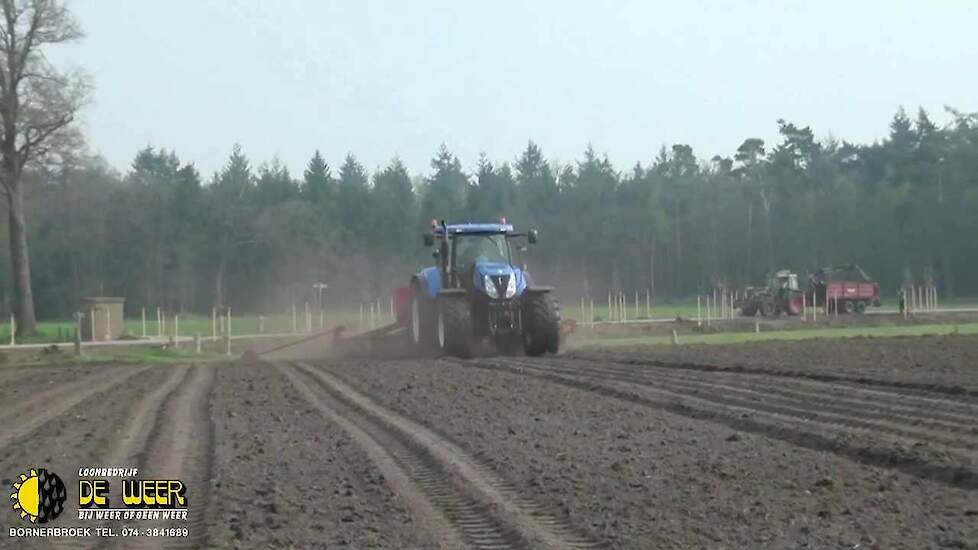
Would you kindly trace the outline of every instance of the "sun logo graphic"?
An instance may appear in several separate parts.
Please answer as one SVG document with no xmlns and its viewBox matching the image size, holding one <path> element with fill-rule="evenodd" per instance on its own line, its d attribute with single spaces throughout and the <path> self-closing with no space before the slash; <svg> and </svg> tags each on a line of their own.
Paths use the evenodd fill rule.
<svg viewBox="0 0 978 550">
<path fill-rule="evenodd" d="M 14 493 L 10 494 L 10 499 L 14 501 L 12 506 L 14 511 L 19 511 L 21 518 L 32 523 L 46 523 L 55 519 L 63 512 L 67 495 L 65 485 L 59 476 L 43 468 L 35 469 L 31 468 L 28 474 L 21 474 L 18 481 L 13 482 Z"/>
</svg>

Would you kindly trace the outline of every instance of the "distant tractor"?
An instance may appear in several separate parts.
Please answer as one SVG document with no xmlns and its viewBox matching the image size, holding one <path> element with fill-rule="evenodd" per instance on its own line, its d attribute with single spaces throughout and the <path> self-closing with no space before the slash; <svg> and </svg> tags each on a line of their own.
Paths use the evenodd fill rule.
<svg viewBox="0 0 978 550">
<path fill-rule="evenodd" d="M 809 276 L 809 303 L 816 303 L 821 306 L 827 304 L 828 311 L 833 312 L 863 314 L 868 306 L 880 307 L 881 303 L 878 283 L 874 282 L 856 263 L 818 269 L 815 273 Z"/>
<path fill-rule="evenodd" d="M 435 246 L 433 255 L 438 265 L 425 268 L 412 277 L 409 298 L 409 335 L 414 344 L 421 347 L 434 346 L 443 353 L 463 357 L 470 356 L 478 343 L 487 339 L 492 341 L 501 352 L 509 354 L 522 351 L 531 356 L 558 352 L 560 328 L 560 310 L 550 287 L 535 286 L 525 269 L 514 265 L 511 242 L 524 237 L 529 244 L 537 243 L 537 232 L 518 233 L 503 219 L 501 223 L 476 223 L 450 224 L 433 222 L 431 232 L 424 235 L 424 245 Z"/>
<path fill-rule="evenodd" d="M 777 316 L 783 313 L 790 315 L 800 315 L 804 307 L 804 292 L 799 289 L 797 274 L 786 270 L 780 270 L 770 277 L 766 287 L 747 287 L 744 297 L 734 304 L 746 316 L 754 316 L 758 314 L 767 317 Z"/>
</svg>

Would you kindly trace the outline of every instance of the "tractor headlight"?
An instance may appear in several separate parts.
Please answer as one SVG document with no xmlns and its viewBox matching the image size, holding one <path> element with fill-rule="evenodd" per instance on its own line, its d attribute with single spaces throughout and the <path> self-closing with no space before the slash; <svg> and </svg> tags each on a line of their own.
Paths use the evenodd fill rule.
<svg viewBox="0 0 978 550">
<path fill-rule="evenodd" d="M 485 291 L 489 297 L 495 299 L 499 298 L 499 294 L 497 289 L 495 285 L 490 276 L 484 274 L 483 281 L 483 285 Z"/>
<path fill-rule="evenodd" d="M 516 276 L 514 272 L 509 278 L 508 284 L 506 290 L 506 298 L 512 298 L 516 293 L 517 289 L 516 280 Z"/>
</svg>

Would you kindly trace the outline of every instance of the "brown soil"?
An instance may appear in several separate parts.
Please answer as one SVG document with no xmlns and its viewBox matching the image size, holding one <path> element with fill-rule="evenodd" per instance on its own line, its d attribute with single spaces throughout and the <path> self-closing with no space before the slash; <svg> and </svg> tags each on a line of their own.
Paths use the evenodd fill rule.
<svg viewBox="0 0 978 550">
<path fill-rule="evenodd" d="M 151 524 L 190 528 L 188 538 L 129 541 L 0 538 L 0 547 L 101 546 L 360 548 L 829 548 L 974 548 L 978 543 L 978 337 L 775 342 L 742 346 L 686 346 L 575 353 L 543 359 L 488 357 L 464 361 L 347 359 L 270 363 L 255 358 L 224 365 L 41 367 L 0 369 L 0 473 L 4 487 L 32 465 L 59 473 L 69 490 L 66 512 L 50 526 L 97 525 L 76 519 L 79 466 L 139 466 L 141 477 L 174 477 L 188 482 L 189 521 Z M 7 527 L 27 526 L 8 508 Z"/>
<path fill-rule="evenodd" d="M 709 345 L 654 346 L 568 353 L 567 357 L 606 361 L 610 360 L 637 365 L 653 365 L 706 370 L 723 370 L 807 377 L 828 380 L 852 380 L 871 383 L 878 382 L 908 387 L 918 387 L 949 393 L 964 393 L 978 396 L 978 335 L 948 335 L 943 336 L 877 338 L 825 339 L 794 341 L 768 341 L 745 344 Z"/>
</svg>

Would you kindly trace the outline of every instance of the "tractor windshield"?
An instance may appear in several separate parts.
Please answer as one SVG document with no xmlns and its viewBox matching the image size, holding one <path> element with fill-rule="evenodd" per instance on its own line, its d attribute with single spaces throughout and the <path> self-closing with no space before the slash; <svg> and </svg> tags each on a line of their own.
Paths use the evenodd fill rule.
<svg viewBox="0 0 978 550">
<path fill-rule="evenodd" d="M 504 234 L 482 234 L 480 235 L 458 235 L 454 236 L 455 256 L 455 265 L 459 267 L 464 268 L 479 262 L 492 262 L 509 263 L 508 244 Z"/>
</svg>

